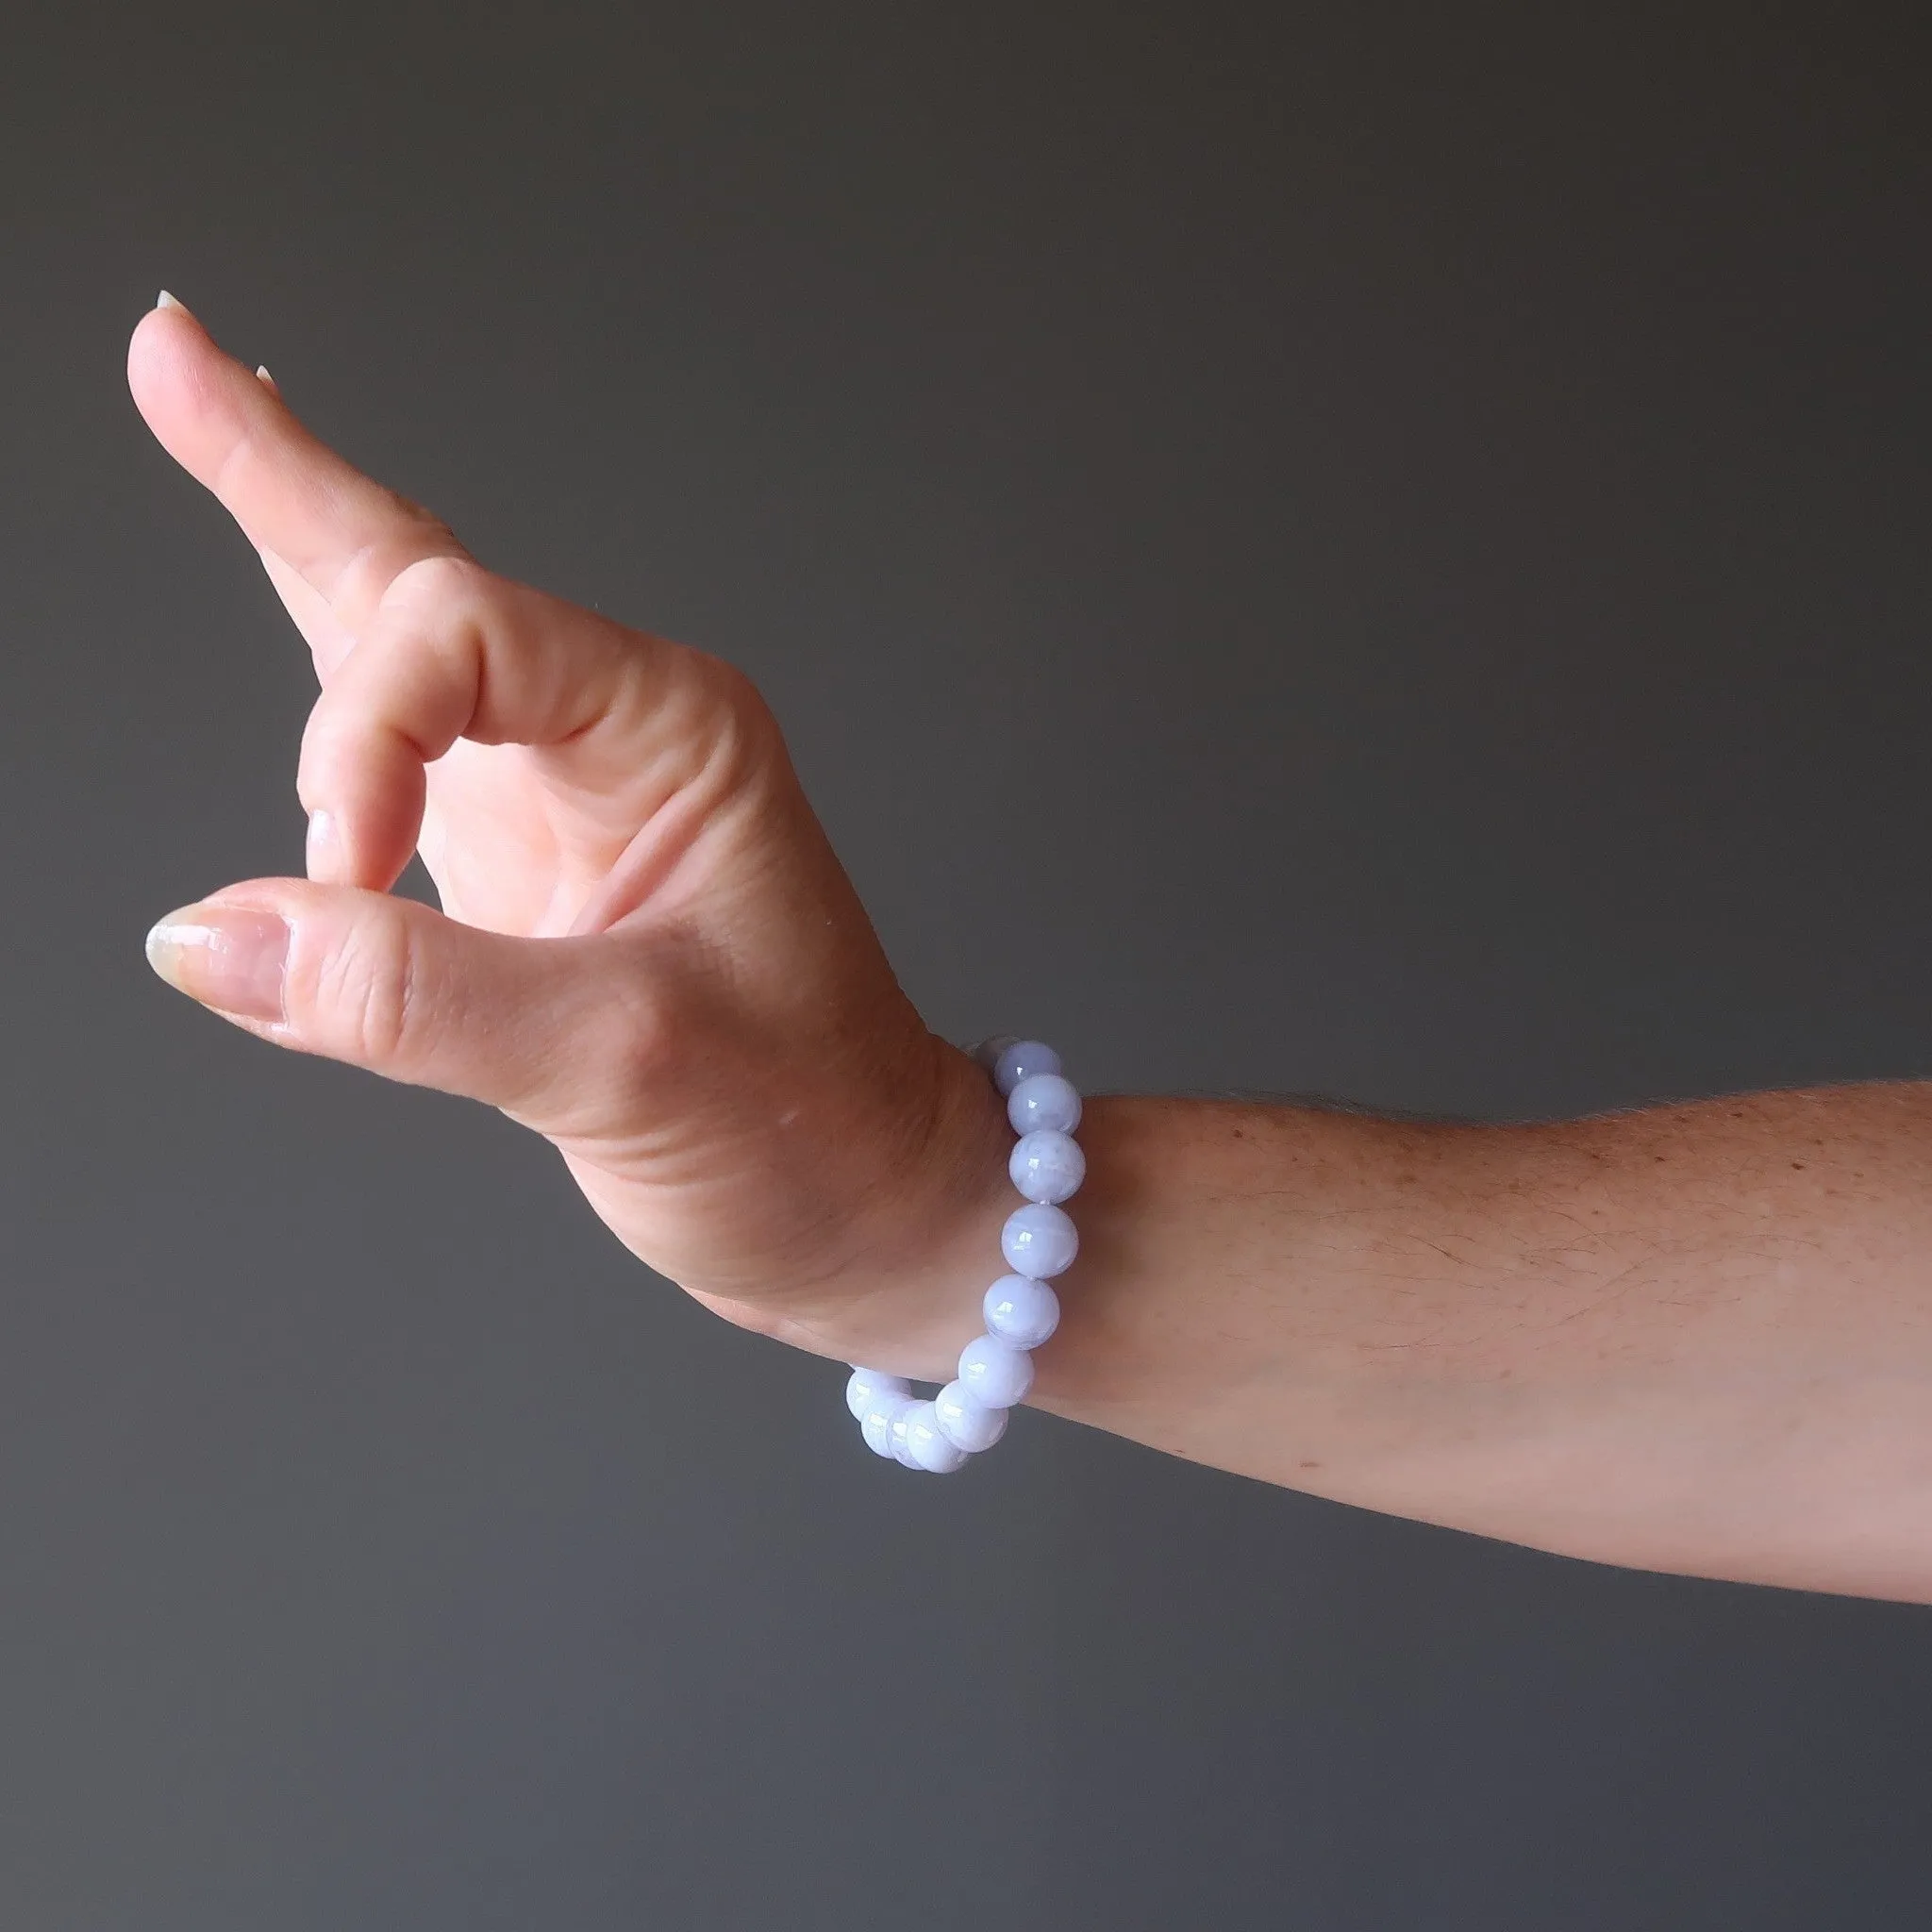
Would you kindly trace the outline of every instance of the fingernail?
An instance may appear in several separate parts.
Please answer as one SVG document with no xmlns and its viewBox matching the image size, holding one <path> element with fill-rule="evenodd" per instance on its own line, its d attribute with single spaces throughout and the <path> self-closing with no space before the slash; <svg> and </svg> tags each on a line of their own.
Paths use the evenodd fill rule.
<svg viewBox="0 0 1932 1932">
<path fill-rule="evenodd" d="M 273 393 L 279 397 L 278 385 L 265 365 L 259 365 L 255 373 L 258 379 Z"/>
<path fill-rule="evenodd" d="M 206 328 L 194 312 L 169 291 L 162 290 L 158 296 L 156 306 L 157 309 L 175 312 L 187 320 L 196 327 L 206 333 Z"/>
<path fill-rule="evenodd" d="M 146 938 L 147 959 L 159 976 L 192 999 L 229 1014 L 263 1020 L 279 1020 L 284 1016 L 283 979 L 290 937 L 288 924 L 276 914 L 257 909 L 201 903 L 183 908 L 157 924 Z"/>
<path fill-rule="evenodd" d="M 340 822 L 332 811 L 323 808 L 309 814 L 306 843 L 306 865 L 308 875 L 312 881 L 337 883 L 343 881 L 346 852 Z"/>
</svg>

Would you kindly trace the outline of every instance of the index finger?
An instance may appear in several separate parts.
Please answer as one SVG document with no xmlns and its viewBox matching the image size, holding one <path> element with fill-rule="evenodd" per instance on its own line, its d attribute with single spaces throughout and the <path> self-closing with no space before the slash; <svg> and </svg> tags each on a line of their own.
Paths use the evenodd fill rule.
<svg viewBox="0 0 1932 1932">
<path fill-rule="evenodd" d="M 165 450 L 222 502 L 256 548 L 276 555 L 320 595 L 348 630 L 358 631 L 399 572 L 426 558 L 466 554 L 448 528 L 422 509 L 367 477 L 308 431 L 270 387 L 219 348 L 192 313 L 170 297 L 138 324 L 128 348 L 128 381 L 136 405 Z"/>
</svg>

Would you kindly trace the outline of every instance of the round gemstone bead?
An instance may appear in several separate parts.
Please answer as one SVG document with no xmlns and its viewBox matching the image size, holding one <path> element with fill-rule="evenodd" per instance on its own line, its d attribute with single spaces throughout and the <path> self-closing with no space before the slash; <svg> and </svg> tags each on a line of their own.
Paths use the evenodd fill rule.
<svg viewBox="0 0 1932 1932">
<path fill-rule="evenodd" d="M 888 1432 L 891 1455 L 905 1467 L 915 1468 L 919 1466 L 913 1456 L 909 1434 L 909 1425 L 912 1415 L 920 1405 L 915 1401 L 908 1400 L 898 1403 L 893 1410 Z"/>
<path fill-rule="evenodd" d="M 1042 1128 L 1072 1134 L 1082 1117 L 1082 1103 L 1077 1090 L 1058 1073 L 1041 1072 L 1021 1079 L 1008 1094 L 1008 1115 L 1014 1131 L 1023 1136 Z"/>
<path fill-rule="evenodd" d="M 891 1430 L 900 1410 L 907 1406 L 908 1398 L 889 1393 L 875 1396 L 860 1420 L 860 1432 L 868 1447 L 883 1457 L 893 1457 L 895 1453 Z"/>
<path fill-rule="evenodd" d="M 1042 1040 L 1008 1040 L 993 1059 L 993 1084 L 1003 1093 L 1010 1093 L 1022 1080 L 1030 1080 L 1034 1074 L 1057 1074 L 1060 1069 L 1060 1057 Z"/>
<path fill-rule="evenodd" d="M 984 1335 L 968 1343 L 959 1357 L 958 1380 L 969 1393 L 987 1407 L 1008 1408 L 1022 1401 L 1033 1384 L 1034 1369 L 1029 1354 L 998 1337 Z"/>
<path fill-rule="evenodd" d="M 1002 1252 L 1009 1267 L 1015 1272 L 1040 1280 L 1062 1274 L 1074 1261 L 1078 1250 L 1077 1233 L 1071 1218 L 1059 1206 L 1029 1203 L 1014 1210 L 1006 1220 L 1001 1236 Z"/>
<path fill-rule="evenodd" d="M 984 1298 L 983 1310 L 988 1332 L 1022 1349 L 1032 1350 L 1043 1344 L 1055 1333 L 1060 1318 L 1060 1306 L 1056 1292 L 1046 1282 L 1013 1274 L 1003 1277 L 989 1288 Z"/>
<path fill-rule="evenodd" d="M 958 1358 L 958 1376 L 930 1400 L 914 1395 L 906 1378 L 853 1364 L 845 1397 L 870 1449 L 911 1468 L 944 1474 L 958 1469 L 970 1455 L 993 1446 L 1006 1433 L 1008 1410 L 1025 1398 L 1035 1380 L 1031 1354 L 1056 1332 L 1060 1315 L 1059 1298 L 1048 1282 L 1074 1263 L 1079 1245 L 1074 1223 L 1062 1208 L 1086 1179 L 1086 1155 L 1072 1137 L 1082 1120 L 1082 1097 L 1064 1075 L 1059 1056 L 1043 1042 L 1004 1035 L 983 1040 L 968 1051 L 1003 1095 L 1018 1141 L 1009 1157 L 1008 1174 L 1025 1203 L 1008 1216 L 1001 1231 L 1001 1249 L 1011 1271 L 988 1290 L 982 1306 L 988 1331 L 968 1344 Z"/>
<path fill-rule="evenodd" d="M 999 1093 L 1008 1097 L 1022 1082 L 1035 1075 L 1059 1075 L 1063 1070 L 1060 1057 L 1053 1048 L 1038 1041 L 1013 1041 L 1003 1044 L 992 1064 L 992 1075 Z"/>
<path fill-rule="evenodd" d="M 979 1453 L 993 1446 L 1007 1431 L 1008 1416 L 1006 1409 L 990 1407 L 957 1380 L 942 1387 L 934 1400 L 937 1424 L 941 1433 L 963 1452 Z"/>
<path fill-rule="evenodd" d="M 1065 1132 L 1052 1128 L 1041 1128 L 1026 1133 L 1016 1142 L 1009 1159 L 1009 1175 L 1017 1191 L 1029 1201 L 1048 1205 L 1061 1203 L 1077 1191 L 1086 1174 L 1085 1156 L 1077 1141 Z"/>
<path fill-rule="evenodd" d="M 999 1034 L 985 1038 L 967 1050 L 970 1058 L 991 1075 L 995 1076 L 1000 1056 L 1009 1049 L 1022 1044 L 1018 1037 L 1008 1034 Z"/>
<path fill-rule="evenodd" d="M 861 1367 L 856 1367 L 847 1384 L 846 1398 L 848 1407 L 855 1418 L 862 1422 L 867 1411 L 876 1398 L 883 1396 L 909 1396 L 909 1384 L 905 1378 L 887 1374 Z"/>
<path fill-rule="evenodd" d="M 930 1473 L 943 1474 L 955 1472 L 966 1461 L 966 1452 L 942 1432 L 937 1418 L 936 1406 L 932 1401 L 918 1401 L 909 1406 L 906 1421 L 906 1434 L 912 1459 L 916 1466 Z"/>
</svg>

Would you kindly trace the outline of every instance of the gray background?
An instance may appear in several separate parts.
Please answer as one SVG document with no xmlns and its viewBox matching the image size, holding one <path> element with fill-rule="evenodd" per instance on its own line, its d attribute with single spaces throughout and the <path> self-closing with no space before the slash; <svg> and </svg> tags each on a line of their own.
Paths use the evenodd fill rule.
<svg viewBox="0 0 1932 1932">
<path fill-rule="evenodd" d="M 26 1932 L 545 1927 L 1901 1927 L 1932 1913 L 1932 1613 L 1574 1565 L 1266 1490 L 1031 1415 L 969 1481 L 914 1483 L 864 1456 L 827 1367 L 723 1328 L 642 1274 L 579 1207 L 554 1158 L 491 1113 L 265 1050 L 153 983 L 139 950 L 151 918 L 231 878 L 300 864 L 292 774 L 309 673 L 234 533 L 145 439 L 121 382 L 124 334 L 165 281 L 365 466 L 440 508 L 491 562 L 729 656 L 760 680 L 909 988 L 941 1031 L 1039 1030 L 1091 1088 L 1322 1091 L 1417 1109 L 1525 1116 L 1746 1086 L 1932 1071 L 1927 890 L 1927 41 L 1906 8 L 899 5 L 28 9 L 0 58 L 0 841 L 8 890 L 0 1308 L 0 1922 Z"/>
</svg>

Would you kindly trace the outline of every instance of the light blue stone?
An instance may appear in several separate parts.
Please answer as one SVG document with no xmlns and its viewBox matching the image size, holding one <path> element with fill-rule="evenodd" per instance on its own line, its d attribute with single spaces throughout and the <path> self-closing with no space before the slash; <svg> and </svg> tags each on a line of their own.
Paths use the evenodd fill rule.
<svg viewBox="0 0 1932 1932">
<path fill-rule="evenodd" d="M 959 1357 L 957 1380 L 965 1390 L 986 1407 L 1005 1409 L 1021 1403 L 1032 1385 L 1035 1371 L 1029 1354 L 998 1338 L 984 1334 L 968 1344 Z"/>
<path fill-rule="evenodd" d="M 1086 1174 L 1085 1154 L 1070 1135 L 1054 1128 L 1040 1128 L 1024 1134 L 1015 1144 L 1009 1158 L 1009 1175 L 1017 1191 L 1030 1202 L 1055 1205 L 1069 1199 L 1079 1188 Z"/>
<path fill-rule="evenodd" d="M 868 1447 L 882 1457 L 896 1458 L 896 1445 L 893 1433 L 894 1424 L 903 1410 L 908 1406 L 909 1398 L 890 1393 L 875 1395 L 860 1420 L 861 1435 Z"/>
<path fill-rule="evenodd" d="M 1029 1203 L 1012 1211 L 1004 1224 L 1001 1236 L 1002 1252 L 1009 1267 L 1019 1274 L 1040 1280 L 1060 1274 L 1077 1255 L 1078 1238 L 1074 1223 L 1062 1208 L 1049 1204 Z"/>
<path fill-rule="evenodd" d="M 927 1400 L 912 1403 L 907 1411 L 906 1437 L 912 1464 L 929 1473 L 942 1474 L 955 1472 L 965 1463 L 968 1454 L 941 1428 L 934 1402 Z"/>
<path fill-rule="evenodd" d="M 1062 1071 L 1062 1059 L 1053 1048 L 1039 1041 L 1016 1041 L 1004 1046 L 993 1062 L 992 1072 L 995 1084 L 1002 1096 L 1009 1096 L 1021 1082 L 1036 1074 L 1059 1074 Z"/>
<path fill-rule="evenodd" d="M 910 1394 L 907 1379 L 862 1367 L 856 1367 L 848 1381 L 846 1395 L 847 1406 L 854 1418 L 862 1422 L 868 1409 L 878 1400 L 892 1397 L 904 1398 Z"/>
<path fill-rule="evenodd" d="M 983 1452 L 1000 1441 L 1008 1426 L 1007 1410 L 987 1407 L 957 1379 L 944 1386 L 933 1399 L 939 1429 L 961 1450 L 974 1454 Z"/>
<path fill-rule="evenodd" d="M 1007 1034 L 998 1034 L 985 1038 L 967 1049 L 968 1056 L 989 1074 L 995 1076 L 1000 1057 L 1009 1049 L 1022 1044 L 1017 1036 Z"/>
<path fill-rule="evenodd" d="M 1077 1127 L 1082 1114 L 1081 1097 L 1072 1084 L 1056 1072 L 1041 1072 L 1025 1076 L 1008 1091 L 1008 1117 L 1015 1132 L 1023 1136 L 1041 1129 L 1070 1134 Z"/>
<path fill-rule="evenodd" d="M 1060 1317 L 1060 1305 L 1055 1290 L 1044 1281 L 1019 1274 L 1009 1274 L 991 1284 L 983 1299 L 983 1316 L 988 1332 L 1028 1351 L 1042 1345 L 1056 1332 Z"/>
</svg>

